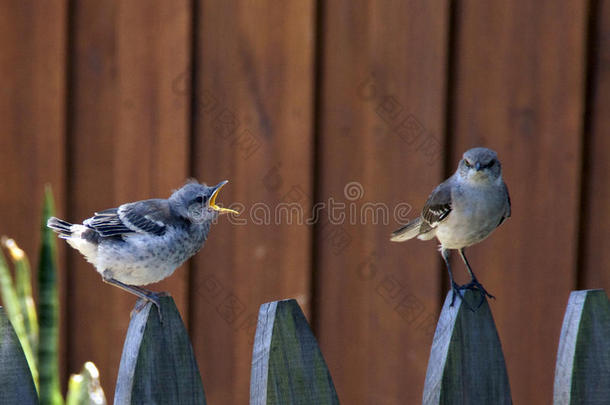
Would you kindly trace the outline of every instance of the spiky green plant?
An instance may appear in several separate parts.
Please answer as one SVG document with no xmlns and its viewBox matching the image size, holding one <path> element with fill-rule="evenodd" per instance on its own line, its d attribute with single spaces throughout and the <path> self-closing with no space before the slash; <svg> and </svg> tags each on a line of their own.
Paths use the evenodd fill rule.
<svg viewBox="0 0 610 405">
<path fill-rule="evenodd" d="M 47 219 L 55 213 L 51 189 L 47 187 L 45 191 L 42 222 L 42 234 L 38 275 L 39 284 L 38 317 L 32 293 L 30 265 L 26 255 L 13 240 L 5 237 L 0 238 L 0 244 L 8 251 L 15 273 L 14 281 L 1 248 L 0 251 L 0 294 L 8 316 L 21 344 L 42 404 L 60 405 L 64 403 L 59 384 L 58 348 L 59 332 L 59 307 L 55 237 L 51 230 L 46 225 Z M 99 374 L 94 364 L 87 361 L 81 373 L 70 377 L 67 405 L 106 405 L 106 400 L 99 381 Z"/>
<path fill-rule="evenodd" d="M 28 297 L 20 297 L 18 293 L 26 293 L 16 289 L 8 266 L 2 250 L 0 248 L 0 289 L 4 306 L 9 319 L 21 344 L 25 356 L 31 371 L 35 385 L 38 391 L 38 369 L 36 363 L 35 349 L 32 347 L 31 340 L 27 333 L 25 318 L 29 317 L 27 312 L 23 312 L 20 303 L 28 300 Z M 6 246 L 6 242 L 10 239 L 2 238 L 2 244 Z M 31 299 L 31 288 L 29 298 Z M 29 325 L 30 320 L 26 321 Z M 11 251 L 11 258 L 13 256 Z"/>
<path fill-rule="evenodd" d="M 38 311 L 40 315 L 39 345 L 38 349 L 39 371 L 39 398 L 41 404 L 59 405 L 64 404 L 60 389 L 59 376 L 59 357 L 58 353 L 59 339 L 59 301 L 57 283 L 57 272 L 55 235 L 46 225 L 47 221 L 54 213 L 54 205 L 51 191 L 48 186 L 45 191 L 41 229 L 42 233 L 38 276 L 39 282 L 39 290 Z"/>
</svg>

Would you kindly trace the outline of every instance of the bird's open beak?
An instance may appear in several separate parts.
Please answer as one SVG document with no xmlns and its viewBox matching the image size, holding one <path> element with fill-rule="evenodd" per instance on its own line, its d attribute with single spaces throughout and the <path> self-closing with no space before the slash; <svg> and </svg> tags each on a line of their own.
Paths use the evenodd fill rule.
<svg viewBox="0 0 610 405">
<path fill-rule="evenodd" d="M 213 209 L 217 211 L 221 214 L 226 213 L 231 213 L 239 215 L 239 212 L 228 208 L 219 207 L 216 203 L 216 198 L 219 193 L 220 189 L 226 184 L 228 183 L 228 180 L 226 180 L 221 182 L 217 185 L 215 187 L 209 202 L 209 206 Z"/>
</svg>

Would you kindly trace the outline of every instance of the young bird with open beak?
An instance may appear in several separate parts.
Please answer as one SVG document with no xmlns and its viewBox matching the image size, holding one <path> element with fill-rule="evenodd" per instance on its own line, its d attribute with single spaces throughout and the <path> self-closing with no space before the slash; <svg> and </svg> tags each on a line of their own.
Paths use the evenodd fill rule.
<svg viewBox="0 0 610 405">
<path fill-rule="evenodd" d="M 72 224 L 52 216 L 46 225 L 55 231 L 90 262 L 102 276 L 103 281 L 123 289 L 160 307 L 158 294 L 140 287 L 148 284 L 157 282 L 169 276 L 185 261 L 199 251 L 206 239 L 213 221 L 222 213 L 237 213 L 236 211 L 216 205 L 216 199 L 220 190 L 228 181 L 224 181 L 212 187 L 192 181 L 177 190 L 167 199 L 152 199 L 129 203 L 99 212 L 81 224 Z"/>
<path fill-rule="evenodd" d="M 391 241 L 402 242 L 416 237 L 421 240 L 428 240 L 436 237 L 440 243 L 440 251 L 448 270 L 452 292 L 452 307 L 457 294 L 463 299 L 460 289 L 478 289 L 483 295 L 493 298 L 478 281 L 464 253 L 464 249 L 481 241 L 487 237 L 507 218 L 511 216 L 511 205 L 508 190 L 502 178 L 501 165 L 495 152 L 486 148 L 478 147 L 465 151 L 455 173 L 448 179 L 435 188 L 429 197 L 422 211 L 421 216 L 394 232 L 391 237 Z M 449 253 L 452 248 L 459 251 L 471 277 L 471 282 L 460 287 L 454 280 L 449 260 Z"/>
</svg>

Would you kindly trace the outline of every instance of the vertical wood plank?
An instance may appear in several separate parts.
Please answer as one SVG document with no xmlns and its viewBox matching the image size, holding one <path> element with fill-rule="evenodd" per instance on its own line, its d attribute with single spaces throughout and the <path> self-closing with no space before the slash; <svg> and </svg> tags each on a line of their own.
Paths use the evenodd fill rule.
<svg viewBox="0 0 610 405">
<path fill-rule="evenodd" d="M 0 91 L 0 196 L 0 235 L 9 235 L 24 249 L 32 264 L 32 269 L 37 269 L 39 250 L 40 230 L 44 184 L 52 184 L 58 215 L 65 214 L 66 173 L 65 168 L 65 124 L 66 102 L 65 98 L 67 1 L 43 2 L 0 2 L 0 76 L 2 80 Z M 62 246 L 58 251 L 60 268 L 59 282 L 61 307 L 65 308 L 66 276 L 64 254 L 65 250 Z M 65 337 L 66 321 L 65 312 L 61 317 L 62 326 L 61 334 Z M 65 382 L 65 365 L 62 358 L 60 369 Z M 61 344 L 60 353 L 65 354 L 65 344 Z"/>
<path fill-rule="evenodd" d="M 604 290 L 583 290 L 571 292 L 563 321 L 557 354 L 553 395 L 553 405 L 582 404 L 602 404 L 608 401 L 610 394 L 610 337 L 610 303 Z"/>
<path fill-rule="evenodd" d="M 339 401 L 329 372 L 314 335 L 301 309 L 294 299 L 264 303 L 260 308 L 252 356 L 252 365 L 250 387 L 250 405 L 257 405 L 312 404 L 325 405 L 338 405 Z"/>
<path fill-rule="evenodd" d="M 575 286 L 580 178 L 581 122 L 583 107 L 586 3 L 573 1 L 509 2 L 463 1 L 457 7 L 456 89 L 453 100 L 454 132 L 452 164 L 456 165 L 463 151 L 474 146 L 485 146 L 496 150 L 503 165 L 504 177 L 510 191 L 513 208 L 512 217 L 484 242 L 466 251 L 477 277 L 497 299 L 491 304 L 504 347 L 514 403 L 549 403 L 552 391 L 552 370 L 555 357 L 555 346 L 548 343 L 558 340 L 562 316 L 561 300 Z M 460 282 L 467 279 L 460 262 L 457 272 Z"/>
<path fill-rule="evenodd" d="M 468 308 L 460 298 L 451 306 L 453 291 L 448 292 L 436 329 L 428 363 L 422 403 L 426 405 L 446 404 L 450 405 L 473 404 L 512 404 L 506 367 L 501 345 L 490 308 L 486 298 L 477 291 L 468 290 L 464 292 L 464 300 L 469 306 Z M 476 312 L 470 309 L 476 307 Z"/>
<path fill-rule="evenodd" d="M 285 2 L 263 1 L 204 1 L 199 4 L 196 50 L 197 57 L 194 148 L 193 153 L 194 172 L 199 180 L 211 183 L 229 179 L 219 198 L 223 204 L 244 203 L 241 216 L 236 219 L 245 221 L 246 225 L 237 225 L 224 215 L 212 229 L 205 247 L 196 257 L 191 286 L 193 343 L 206 386 L 206 395 L 210 403 L 242 404 L 248 401 L 251 350 L 260 303 L 288 297 L 296 297 L 307 313 L 309 308 L 311 228 L 299 223 L 296 214 L 291 225 L 284 217 L 258 221 L 252 218 L 254 204 L 258 204 L 262 216 L 267 208 L 273 213 L 280 202 L 296 202 L 306 214 L 310 211 L 312 190 L 312 106 L 314 31 L 314 1 L 293 0 Z"/>
<path fill-rule="evenodd" d="M 588 147 L 585 153 L 584 190 L 587 194 L 584 199 L 582 210 L 581 236 L 584 240 L 582 255 L 582 279 L 583 285 L 578 288 L 602 288 L 610 292 L 610 270 L 610 253 L 606 242 L 610 237 L 610 214 L 607 209 L 607 203 L 610 199 L 610 162 L 607 157 L 610 152 L 610 116 L 607 109 L 610 104 L 610 0 L 591 1 L 593 8 L 589 11 L 594 17 L 591 21 L 594 25 L 590 31 L 592 44 L 588 61 L 592 64 L 589 68 L 590 77 L 589 112 L 587 117 L 590 121 L 585 127 L 590 131 L 584 135 L 588 137 Z"/>
<path fill-rule="evenodd" d="M 442 177 L 443 158 L 445 74 L 447 55 L 448 3 L 443 1 L 375 2 L 345 1 L 321 2 L 323 21 L 321 44 L 322 48 L 318 177 L 318 198 L 327 204 L 316 233 L 316 330 L 341 400 L 349 404 L 398 403 L 416 403 L 420 401 L 430 346 L 440 302 L 439 259 L 435 244 L 416 241 L 400 244 L 388 242 L 391 232 L 419 214 L 428 195 Z M 377 204 L 387 217 L 379 211 L 371 215 L 371 204 Z M 335 203 L 335 215 L 330 206 Z"/>
<path fill-rule="evenodd" d="M 169 2 L 161 1 L 105 2 L 87 1 L 74 3 L 74 44 L 71 57 L 73 62 L 71 128 L 71 181 L 69 221 L 82 221 L 95 211 L 117 206 L 125 202 L 157 197 L 167 198 L 172 190 L 182 185 L 188 173 L 189 95 L 173 91 L 173 80 L 190 67 L 190 8 L 187 0 Z M 120 344 L 126 331 L 130 313 L 135 297 L 103 283 L 99 274 L 77 252 L 71 252 L 70 341 L 70 368 L 77 371 L 87 359 L 99 366 L 103 386 L 108 395 L 113 392 L 120 356 Z M 170 291 L 183 315 L 187 315 L 187 269 L 178 269 L 170 279 L 150 289 Z"/>
<path fill-rule="evenodd" d="M 161 321 L 157 307 L 149 302 L 138 301 L 134 308 L 136 312 L 132 318 L 125 338 L 115 393 L 114 403 L 118 405 L 123 404 L 193 404 L 206 405 L 204 390 L 192 347 L 185 326 L 174 302 L 171 297 L 161 297 L 160 304 Z"/>
<path fill-rule="evenodd" d="M 4 308 L 0 306 L 0 388 L 0 403 L 8 404 L 11 403 L 17 403 L 25 405 L 38 404 L 38 396 L 29 366 L 20 344 L 17 336 L 9 320 Z"/>
</svg>

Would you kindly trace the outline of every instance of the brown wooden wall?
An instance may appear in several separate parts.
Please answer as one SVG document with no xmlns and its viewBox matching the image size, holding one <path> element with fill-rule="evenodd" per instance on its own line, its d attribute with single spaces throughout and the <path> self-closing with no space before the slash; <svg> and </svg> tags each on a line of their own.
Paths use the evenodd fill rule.
<svg viewBox="0 0 610 405">
<path fill-rule="evenodd" d="M 564 308 L 571 289 L 610 288 L 610 179 L 610 0 L 570 1 L 367 1 L 363 0 L 219 1 L 0 1 L 0 233 L 14 237 L 32 257 L 36 258 L 43 184 L 52 183 L 60 217 L 80 222 L 93 212 L 133 200 L 166 196 L 191 176 L 212 183 L 229 178 L 221 201 L 242 203 L 247 225 L 232 224 L 225 217 L 213 229 L 204 251 L 155 289 L 171 291 L 188 325 L 210 404 L 243 404 L 248 400 L 251 348 L 259 304 L 287 297 L 297 298 L 313 324 L 343 404 L 399 404 L 420 402 L 435 320 L 448 283 L 434 242 L 389 243 L 388 236 L 398 225 L 393 215 L 377 224 L 359 220 L 330 223 L 324 209 L 315 225 L 281 223 L 255 224 L 249 214 L 256 204 L 298 203 L 308 213 L 316 201 L 347 203 L 359 212 L 366 203 L 385 203 L 391 209 L 402 203 L 409 218 L 413 218 L 434 186 L 453 171 L 463 151 L 478 144 L 498 150 L 512 198 L 513 216 L 487 241 L 470 249 L 470 260 L 486 288 L 498 297 L 491 305 L 505 352 L 514 403 L 548 403 L 551 399 L 554 363 Z M 102 283 L 97 272 L 60 241 L 63 379 L 89 359 L 99 366 L 105 390 L 111 399 L 133 297 Z M 467 280 L 461 264 L 456 261 L 459 282 Z"/>
</svg>

